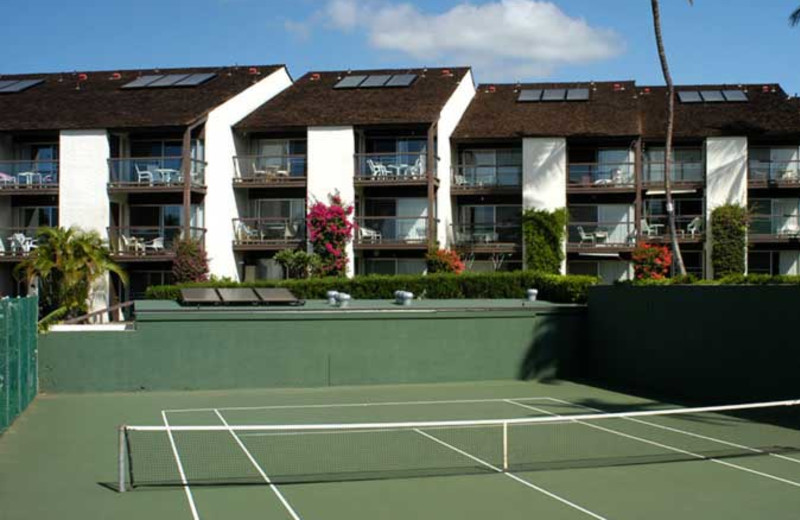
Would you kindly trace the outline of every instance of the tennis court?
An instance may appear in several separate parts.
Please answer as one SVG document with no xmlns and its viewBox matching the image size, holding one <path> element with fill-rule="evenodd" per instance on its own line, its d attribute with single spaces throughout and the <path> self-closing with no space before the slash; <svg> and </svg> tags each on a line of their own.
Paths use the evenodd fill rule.
<svg viewBox="0 0 800 520">
<path fill-rule="evenodd" d="M 473 383 L 279 390 L 42 396 L 0 440 L 0 498 L 4 518 L 218 518 L 317 519 L 500 518 L 609 519 L 726 518 L 796 519 L 800 504 L 800 407 L 785 404 L 764 409 L 660 414 L 676 407 L 573 383 L 485 382 Z M 118 425 L 138 425 L 125 432 L 125 493 L 118 493 Z"/>
</svg>

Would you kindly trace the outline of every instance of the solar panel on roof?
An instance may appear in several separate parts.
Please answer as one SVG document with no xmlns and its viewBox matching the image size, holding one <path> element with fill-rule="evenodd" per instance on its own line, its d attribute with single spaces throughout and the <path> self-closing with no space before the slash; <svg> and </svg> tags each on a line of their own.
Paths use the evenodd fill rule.
<svg viewBox="0 0 800 520">
<path fill-rule="evenodd" d="M 147 83 L 147 88 L 160 87 L 169 87 L 190 76 L 189 74 L 168 74 L 148 84 Z"/>
<path fill-rule="evenodd" d="M 545 89 L 542 96 L 542 101 L 564 101 L 566 94 L 566 89 Z"/>
<path fill-rule="evenodd" d="M 337 89 L 356 88 L 368 77 L 364 75 L 353 75 L 351 76 L 347 76 L 342 79 L 332 88 Z"/>
<path fill-rule="evenodd" d="M 0 80 L 0 90 L 1 90 L 9 86 L 18 82 L 20 80 Z"/>
<path fill-rule="evenodd" d="M 576 88 L 574 89 L 568 89 L 566 99 L 570 101 L 582 101 L 589 100 L 589 95 L 590 93 L 588 88 Z"/>
<path fill-rule="evenodd" d="M 700 93 L 702 97 L 705 102 L 724 102 L 725 99 L 721 91 L 715 90 L 711 90 L 709 91 L 701 91 Z"/>
<path fill-rule="evenodd" d="M 678 96 L 679 100 L 683 103 L 698 103 L 702 101 L 702 99 L 699 92 L 693 91 L 679 91 Z"/>
<path fill-rule="evenodd" d="M 286 288 L 255 288 L 254 290 L 263 303 L 273 305 L 304 305 L 304 300 L 299 299 Z"/>
<path fill-rule="evenodd" d="M 529 102 L 540 101 L 542 94 L 542 89 L 525 89 L 520 91 L 518 98 L 518 101 L 523 102 Z"/>
<path fill-rule="evenodd" d="M 220 297 L 224 303 L 245 304 L 256 304 L 261 301 L 252 288 L 218 288 L 217 291 Z"/>
<path fill-rule="evenodd" d="M 373 88 L 382 87 L 388 82 L 392 75 L 370 75 L 358 86 L 361 88 Z"/>
<path fill-rule="evenodd" d="M 390 80 L 386 83 L 385 87 L 405 87 L 409 86 L 414 82 L 417 77 L 417 74 L 400 74 L 396 75 L 393 75 Z"/>
<path fill-rule="evenodd" d="M 723 90 L 722 92 L 725 98 L 729 102 L 745 102 L 749 100 L 745 92 L 738 90 Z"/>
<path fill-rule="evenodd" d="M 143 75 L 128 83 L 122 86 L 121 88 L 141 88 L 146 86 L 153 82 L 158 80 L 164 77 L 163 75 Z"/>
<path fill-rule="evenodd" d="M 220 298 L 216 290 L 212 288 L 185 288 L 180 289 L 181 299 L 184 303 L 191 304 L 213 304 L 220 303 Z"/>
<path fill-rule="evenodd" d="M 0 89 L 0 93 L 13 93 L 20 92 L 39 84 L 43 83 L 44 80 L 38 79 L 30 79 L 28 80 L 20 80 L 15 82 Z"/>
<path fill-rule="evenodd" d="M 171 86 L 184 87 L 196 86 L 206 82 L 215 77 L 216 77 L 216 73 L 194 73 L 183 79 L 176 82 Z"/>
</svg>

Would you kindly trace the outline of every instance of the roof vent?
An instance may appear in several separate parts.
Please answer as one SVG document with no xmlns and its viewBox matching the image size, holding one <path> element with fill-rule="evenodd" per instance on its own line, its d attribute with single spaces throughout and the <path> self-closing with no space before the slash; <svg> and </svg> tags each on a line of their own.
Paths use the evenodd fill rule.
<svg viewBox="0 0 800 520">
<path fill-rule="evenodd" d="M 614 83 L 613 85 L 613 89 L 615 92 L 624 91 L 625 89 L 625 87 L 620 83 Z"/>
<path fill-rule="evenodd" d="M 258 75 L 260 74 L 259 70 L 255 67 L 252 67 L 248 68 L 248 74 L 251 75 Z"/>
<path fill-rule="evenodd" d="M 88 75 L 85 73 L 79 73 L 77 77 L 78 81 L 82 81 L 81 82 L 89 80 L 88 79 Z"/>
<path fill-rule="evenodd" d="M 312 73 L 310 77 L 310 80 L 313 81 L 319 81 L 321 77 L 322 76 L 318 73 Z"/>
<path fill-rule="evenodd" d="M 496 86 L 494 85 L 489 85 L 487 88 L 487 92 L 490 93 L 495 93 L 496 91 Z"/>
<path fill-rule="evenodd" d="M 762 92 L 767 93 L 771 90 L 769 85 L 763 85 L 762 88 Z"/>
<path fill-rule="evenodd" d="M 650 87 L 646 87 L 643 89 L 643 93 L 646 94 L 650 94 L 651 92 L 651 91 Z"/>
<path fill-rule="evenodd" d="M 453 75 L 453 74 L 450 69 L 443 69 L 441 72 L 442 76 L 448 76 L 452 77 Z"/>
<path fill-rule="evenodd" d="M 113 81 L 116 80 L 120 80 L 122 77 L 121 73 L 117 72 L 113 72 L 115 73 L 112 73 L 109 79 Z"/>
</svg>

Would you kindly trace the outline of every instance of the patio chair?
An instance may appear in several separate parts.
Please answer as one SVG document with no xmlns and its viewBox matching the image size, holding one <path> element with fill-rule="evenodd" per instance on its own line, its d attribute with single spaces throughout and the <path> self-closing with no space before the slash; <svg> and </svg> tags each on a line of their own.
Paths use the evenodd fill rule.
<svg viewBox="0 0 800 520">
<path fill-rule="evenodd" d="M 656 236 L 658 231 L 654 228 L 653 228 L 648 224 L 647 219 L 641 219 L 640 224 L 641 222 L 641 231 L 644 235 L 649 236 Z"/>
<path fill-rule="evenodd" d="M 16 185 L 17 181 L 16 177 L 13 176 L 6 173 L 0 172 L 0 185 Z"/>
<path fill-rule="evenodd" d="M 358 230 L 360 240 L 364 241 L 373 242 L 377 242 L 381 240 L 382 236 L 380 232 L 376 230 L 367 227 L 361 226 Z"/>
<path fill-rule="evenodd" d="M 36 247 L 35 241 L 33 238 L 29 237 L 22 233 L 14 233 L 10 238 L 13 253 L 14 252 L 21 252 L 26 254 Z"/>
<path fill-rule="evenodd" d="M 425 168 L 422 157 L 417 157 L 415 163 L 409 167 L 406 171 L 408 176 L 412 178 L 420 178 L 424 177 L 425 173 Z"/>
<path fill-rule="evenodd" d="M 583 226 L 577 226 L 577 230 L 579 234 L 581 244 L 588 242 L 592 244 L 596 244 L 596 238 L 594 233 L 586 233 Z"/>
<path fill-rule="evenodd" d="M 685 232 L 688 232 L 693 239 L 696 234 L 700 234 L 702 229 L 702 221 L 700 217 L 694 217 L 689 223 L 686 228 Z"/>
<path fill-rule="evenodd" d="M 258 230 L 251 227 L 245 223 L 237 220 L 237 227 L 236 231 L 237 239 L 241 242 L 262 240 L 264 238 Z"/>
<path fill-rule="evenodd" d="M 800 227 L 798 227 L 797 222 L 787 221 L 780 228 L 778 232 L 779 235 L 793 237 L 800 235 Z"/>
<path fill-rule="evenodd" d="M 455 185 L 458 186 L 465 186 L 467 185 L 467 181 L 466 177 L 462 174 L 455 174 L 454 177 Z"/>
<path fill-rule="evenodd" d="M 367 164 L 373 177 L 389 177 L 389 172 L 387 167 L 381 163 L 376 163 L 371 159 L 367 159 Z"/>
<path fill-rule="evenodd" d="M 131 252 L 135 254 L 144 253 L 144 245 L 138 238 L 134 237 L 130 237 L 121 233 L 120 237 L 122 244 L 123 248 L 123 252 Z"/>
<path fill-rule="evenodd" d="M 140 167 L 139 163 L 134 163 L 135 171 L 137 175 L 137 183 L 146 183 L 153 184 L 156 174 L 150 169 L 155 165 L 148 165 L 144 167 L 144 169 Z"/>
<path fill-rule="evenodd" d="M 164 237 L 157 237 L 152 240 L 144 243 L 144 247 L 145 251 L 150 250 L 157 253 L 163 252 L 165 248 L 164 243 Z"/>
</svg>

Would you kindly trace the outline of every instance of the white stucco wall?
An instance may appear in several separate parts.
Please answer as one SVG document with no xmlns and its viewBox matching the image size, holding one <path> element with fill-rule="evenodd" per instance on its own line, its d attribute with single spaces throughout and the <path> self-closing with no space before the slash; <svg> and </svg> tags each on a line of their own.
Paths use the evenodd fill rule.
<svg viewBox="0 0 800 520">
<path fill-rule="evenodd" d="M 309 205 L 317 201 L 329 203 L 329 195 L 338 192 L 345 204 L 353 204 L 355 199 L 354 182 L 354 171 L 355 135 L 353 127 L 349 126 L 341 127 L 309 127 L 307 138 L 307 192 Z M 347 271 L 348 276 L 352 276 L 354 272 L 354 253 L 351 241 L 347 248 L 347 252 L 349 260 Z"/>
<path fill-rule="evenodd" d="M 206 218 L 205 223 L 206 230 L 205 243 L 208 254 L 210 273 L 220 277 L 225 276 L 238 279 L 240 275 L 232 248 L 233 234 L 232 219 L 239 216 L 232 183 L 234 175 L 233 157 L 237 154 L 235 137 L 231 127 L 276 95 L 291 85 L 292 81 L 285 68 L 281 68 L 214 109 L 209 113 L 205 127 L 205 156 L 207 164 L 205 172 L 207 191 L 204 201 Z"/>
<path fill-rule="evenodd" d="M 437 147 L 436 154 L 438 158 L 437 171 L 439 182 L 439 187 L 436 198 L 436 216 L 439 220 L 436 235 L 437 240 L 441 246 L 451 247 L 453 241 L 452 222 L 451 173 L 453 162 L 450 138 L 452 134 L 475 94 L 475 89 L 472 72 L 468 71 L 441 111 L 437 127 Z"/>
<path fill-rule="evenodd" d="M 706 221 L 708 225 L 706 236 L 706 277 L 713 277 L 713 267 L 711 261 L 711 247 L 713 230 L 710 224 L 711 211 L 724 204 L 738 204 L 747 208 L 747 166 L 748 148 L 747 137 L 726 137 L 724 138 L 708 138 L 705 143 L 706 163 Z"/>
<path fill-rule="evenodd" d="M 59 142 L 60 165 L 59 174 L 59 222 L 62 227 L 76 226 L 86 230 L 97 230 L 102 236 L 106 236 L 110 218 L 109 199 L 107 192 L 107 184 L 109 177 L 108 160 L 110 156 L 108 133 L 104 130 L 77 130 L 61 131 Z"/>
<path fill-rule="evenodd" d="M 523 209 L 534 209 L 551 211 L 566 207 L 567 201 L 566 195 L 567 177 L 567 147 L 565 138 L 524 138 L 522 144 L 523 171 L 522 180 Z M 566 259 L 562 264 L 561 269 L 562 274 L 566 272 Z M 563 246 L 565 252 L 566 243 Z"/>
</svg>

